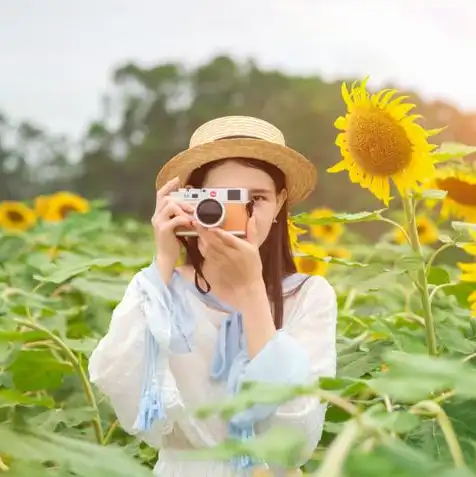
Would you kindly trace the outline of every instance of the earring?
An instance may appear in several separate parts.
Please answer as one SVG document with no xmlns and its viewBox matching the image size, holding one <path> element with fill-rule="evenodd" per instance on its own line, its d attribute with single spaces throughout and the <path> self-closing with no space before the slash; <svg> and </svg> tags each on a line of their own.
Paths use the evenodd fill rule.
<svg viewBox="0 0 476 477">
<path fill-rule="evenodd" d="M 277 223 L 277 219 L 275 217 L 273 220 L 273 223 Z"/>
</svg>

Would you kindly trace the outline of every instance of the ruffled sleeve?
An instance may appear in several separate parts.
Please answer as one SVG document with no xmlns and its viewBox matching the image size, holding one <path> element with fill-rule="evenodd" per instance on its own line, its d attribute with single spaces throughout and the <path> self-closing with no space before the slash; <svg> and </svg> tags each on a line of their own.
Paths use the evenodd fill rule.
<svg viewBox="0 0 476 477">
<path fill-rule="evenodd" d="M 337 305 L 335 292 L 328 282 L 320 276 L 310 278 L 301 290 L 294 312 L 286 321 L 285 325 L 252 360 L 242 363 L 238 387 L 243 383 L 249 381 L 288 385 L 298 385 L 316 381 L 321 377 L 334 377 L 336 373 L 336 335 Z M 231 422 L 236 426 L 242 428 L 255 424 L 255 430 L 259 433 L 274 425 L 294 427 L 306 434 L 307 445 L 304 453 L 307 459 L 313 451 L 321 438 L 327 405 L 312 397 L 300 397 L 280 406 L 256 405 L 249 409 L 234 416 Z"/>
<path fill-rule="evenodd" d="M 163 436 L 172 432 L 174 420 L 179 416 L 183 409 L 182 399 L 168 364 L 170 350 L 174 349 L 178 352 L 185 352 L 190 347 L 187 338 L 189 330 L 184 333 L 172 323 L 181 323 L 181 319 L 173 319 L 178 310 L 174 306 L 174 298 L 175 292 L 172 286 L 167 287 L 161 280 L 154 264 L 134 276 L 127 288 L 121 301 L 114 310 L 108 332 L 101 340 L 91 355 L 89 362 L 90 379 L 104 395 L 108 397 L 121 425 L 126 432 L 133 434 L 155 447 L 159 447 Z"/>
</svg>

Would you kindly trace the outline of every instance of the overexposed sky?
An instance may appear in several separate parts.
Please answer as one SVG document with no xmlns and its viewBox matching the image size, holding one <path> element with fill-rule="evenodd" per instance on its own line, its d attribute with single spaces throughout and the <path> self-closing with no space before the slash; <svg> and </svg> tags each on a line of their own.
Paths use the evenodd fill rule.
<svg viewBox="0 0 476 477">
<path fill-rule="evenodd" d="M 108 90 L 112 68 L 129 59 L 148 65 L 173 59 L 193 65 L 208 60 L 214 55 L 224 53 L 239 59 L 253 57 L 264 67 L 279 67 L 293 73 L 318 74 L 330 79 L 370 74 L 374 85 L 390 81 L 402 87 L 416 89 L 425 97 L 447 100 L 466 110 L 476 110 L 476 0 L 149 0 L 0 0 L 0 110 L 17 119 L 27 118 L 39 122 L 55 133 L 65 133 L 77 137 L 98 113 L 101 94 Z"/>
</svg>

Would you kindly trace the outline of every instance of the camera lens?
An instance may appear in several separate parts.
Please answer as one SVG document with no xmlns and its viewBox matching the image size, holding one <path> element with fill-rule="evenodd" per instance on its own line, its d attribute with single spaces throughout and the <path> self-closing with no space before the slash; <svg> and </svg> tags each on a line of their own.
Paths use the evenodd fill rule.
<svg viewBox="0 0 476 477">
<path fill-rule="evenodd" d="M 223 217 L 224 212 L 223 205 L 219 202 L 213 199 L 206 199 L 198 203 L 196 209 L 196 216 L 199 222 L 206 226 L 215 226 L 219 225 Z"/>
</svg>

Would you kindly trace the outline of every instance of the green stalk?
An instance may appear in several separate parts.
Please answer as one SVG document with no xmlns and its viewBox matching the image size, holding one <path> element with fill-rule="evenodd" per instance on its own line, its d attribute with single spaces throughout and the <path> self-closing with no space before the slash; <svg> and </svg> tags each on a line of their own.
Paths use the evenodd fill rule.
<svg viewBox="0 0 476 477">
<path fill-rule="evenodd" d="M 456 434 L 450 420 L 442 408 L 434 401 L 423 401 L 413 406 L 411 410 L 413 413 L 422 414 L 427 413 L 435 417 L 442 431 L 455 465 L 455 466 L 460 468 L 465 466 L 464 456 Z"/>
<path fill-rule="evenodd" d="M 345 461 L 354 444 L 358 439 L 361 433 L 361 428 L 355 420 L 349 420 L 345 425 L 343 430 L 334 440 L 326 452 L 324 459 L 315 476 L 318 477 L 341 477 Z"/>
<path fill-rule="evenodd" d="M 89 381 L 79 361 L 73 352 L 59 337 L 52 333 L 47 329 L 33 322 L 17 319 L 16 321 L 19 325 L 38 331 L 45 333 L 64 353 L 78 374 L 81 380 L 87 400 L 95 412 L 95 416 L 92 422 L 96 436 L 97 442 L 102 446 L 104 442 L 104 438 L 99 411 L 93 391 Z"/>
<path fill-rule="evenodd" d="M 402 198 L 405 214 L 410 242 L 413 250 L 421 259 L 421 268 L 418 270 L 416 283 L 418 291 L 420 294 L 425 322 L 426 338 L 429 355 L 437 355 L 437 345 L 435 329 L 428 289 L 428 284 L 425 264 L 423 259 L 416 222 L 414 202 L 411 197 L 407 195 Z"/>
</svg>

